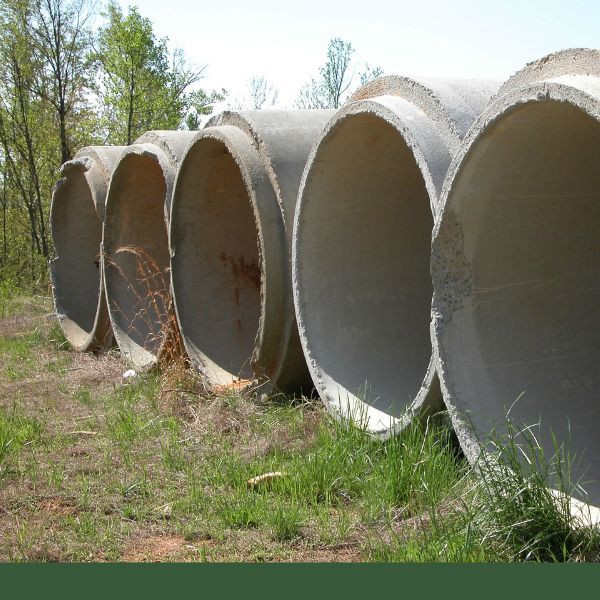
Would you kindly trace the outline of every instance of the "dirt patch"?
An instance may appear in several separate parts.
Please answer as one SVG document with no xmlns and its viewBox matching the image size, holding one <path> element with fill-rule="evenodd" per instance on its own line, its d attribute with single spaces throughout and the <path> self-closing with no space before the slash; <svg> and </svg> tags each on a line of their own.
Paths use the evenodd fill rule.
<svg viewBox="0 0 600 600">
<path fill-rule="evenodd" d="M 55 514 L 63 516 L 78 514 L 80 512 L 78 508 L 66 500 L 56 497 L 45 499 L 39 503 L 39 509 L 47 513 Z"/>
<path fill-rule="evenodd" d="M 253 381 L 246 379 L 240 379 L 231 383 L 222 385 L 217 385 L 212 387 L 212 392 L 216 395 L 223 394 L 229 392 L 244 391 Z"/>
<path fill-rule="evenodd" d="M 359 548 L 358 544 L 341 544 L 339 545 L 303 550 L 293 554 L 283 562 L 297 562 L 302 563 L 309 562 L 322 563 L 355 563 L 365 561 Z"/>
<path fill-rule="evenodd" d="M 114 385 L 122 383 L 122 375 L 127 366 L 122 357 L 114 353 L 98 356 L 88 353 L 72 353 L 72 361 L 71 365 L 67 370 L 66 382 L 78 385 L 82 385 L 93 386 L 96 392 L 100 389 L 110 390 Z"/>
<path fill-rule="evenodd" d="M 186 540 L 184 537 L 175 535 L 160 535 L 141 538 L 134 538 L 125 549 L 122 559 L 125 562 L 157 562 L 189 560 L 192 553 L 197 553 L 201 545 L 206 545 L 210 544 L 211 540 L 196 541 L 192 543 Z"/>
<path fill-rule="evenodd" d="M 9 317 L 0 318 L 0 336 L 8 338 L 13 337 L 27 331 L 33 330 L 36 326 L 45 325 L 48 321 L 47 317 L 35 315 L 17 315 Z"/>
</svg>

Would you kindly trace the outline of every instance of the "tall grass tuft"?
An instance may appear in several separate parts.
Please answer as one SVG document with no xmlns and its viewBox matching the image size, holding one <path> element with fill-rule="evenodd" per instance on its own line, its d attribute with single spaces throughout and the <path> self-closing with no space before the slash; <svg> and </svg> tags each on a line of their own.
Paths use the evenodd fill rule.
<svg viewBox="0 0 600 600">
<path fill-rule="evenodd" d="M 571 496 L 582 487 L 571 479 L 575 459 L 564 445 L 559 446 L 554 437 L 554 453 L 548 457 L 532 431 L 540 425 L 518 428 L 508 416 L 503 435 L 492 431 L 486 449 L 481 451 L 476 467 L 478 477 L 469 499 L 473 525 L 479 530 L 482 542 L 491 546 L 502 556 L 509 560 L 567 561 L 591 555 L 600 555 L 600 533 L 597 526 L 583 525 L 572 509 Z"/>
<path fill-rule="evenodd" d="M 8 410 L 0 406 L 0 481 L 8 475 L 10 471 L 9 464 L 9 459 L 17 454 L 25 445 L 37 442 L 41 438 L 42 430 L 42 425 L 36 420 L 27 417 L 20 412 L 15 404 L 12 408 Z"/>
</svg>

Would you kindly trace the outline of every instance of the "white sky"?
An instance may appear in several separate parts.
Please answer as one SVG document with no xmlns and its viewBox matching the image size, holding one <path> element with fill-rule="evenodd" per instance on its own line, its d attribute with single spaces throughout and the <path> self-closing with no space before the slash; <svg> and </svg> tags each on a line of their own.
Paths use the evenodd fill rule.
<svg viewBox="0 0 600 600">
<path fill-rule="evenodd" d="M 299 90 L 324 62 L 328 40 L 338 36 L 354 45 L 356 61 L 382 67 L 386 74 L 500 78 L 505 79 L 526 63 L 553 51 L 569 47 L 600 47 L 600 0 L 408 0 L 294 0 L 214 0 L 210 2 L 183 0 L 119 0 L 125 11 L 130 4 L 137 5 L 142 15 L 150 18 L 159 37 L 168 36 L 171 47 L 182 47 L 189 62 L 197 66 L 208 65 L 201 86 L 208 89 L 225 87 L 234 96 L 243 94 L 251 75 L 263 75 L 280 90 L 279 105 L 292 106 Z"/>
</svg>

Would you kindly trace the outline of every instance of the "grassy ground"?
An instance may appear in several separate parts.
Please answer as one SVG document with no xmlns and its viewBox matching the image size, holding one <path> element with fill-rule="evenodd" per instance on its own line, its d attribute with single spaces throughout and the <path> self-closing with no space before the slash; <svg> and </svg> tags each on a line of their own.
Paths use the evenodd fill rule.
<svg viewBox="0 0 600 600">
<path fill-rule="evenodd" d="M 373 441 L 351 425 L 332 423 L 317 400 L 255 397 L 230 389 L 214 395 L 205 393 L 200 380 L 179 364 L 159 373 L 123 381 L 122 374 L 127 368 L 116 352 L 100 357 L 71 353 L 51 316 L 51 303 L 44 297 L 5 299 L 0 310 L 0 561 L 396 561 L 596 560 L 599 546 L 597 531 L 572 528 L 567 512 L 552 499 L 536 476 L 495 468 L 488 477 L 475 477 L 460 453 L 452 434 L 441 420 L 415 426 L 400 437 L 383 444 Z M 248 480 L 272 472 L 280 473 L 249 487 Z"/>
</svg>

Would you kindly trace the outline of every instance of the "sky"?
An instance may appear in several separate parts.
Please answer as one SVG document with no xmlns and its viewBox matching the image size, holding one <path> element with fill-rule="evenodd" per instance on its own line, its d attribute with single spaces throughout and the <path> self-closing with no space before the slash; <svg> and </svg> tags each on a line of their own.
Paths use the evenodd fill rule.
<svg viewBox="0 0 600 600">
<path fill-rule="evenodd" d="M 125 11 L 129 5 L 137 5 L 141 14 L 152 19 L 157 36 L 169 38 L 171 47 L 181 47 L 190 63 L 197 67 L 206 67 L 201 85 L 206 89 L 226 88 L 233 98 L 243 95 L 252 76 L 265 76 L 279 91 L 279 105 L 292 107 L 302 85 L 315 76 L 324 61 L 329 40 L 337 36 L 353 45 L 358 69 L 365 63 L 382 68 L 388 74 L 505 79 L 528 62 L 560 49 L 571 47 L 600 47 L 600 0 L 445 0 L 334 0 L 211 0 L 119 0 Z"/>
</svg>

